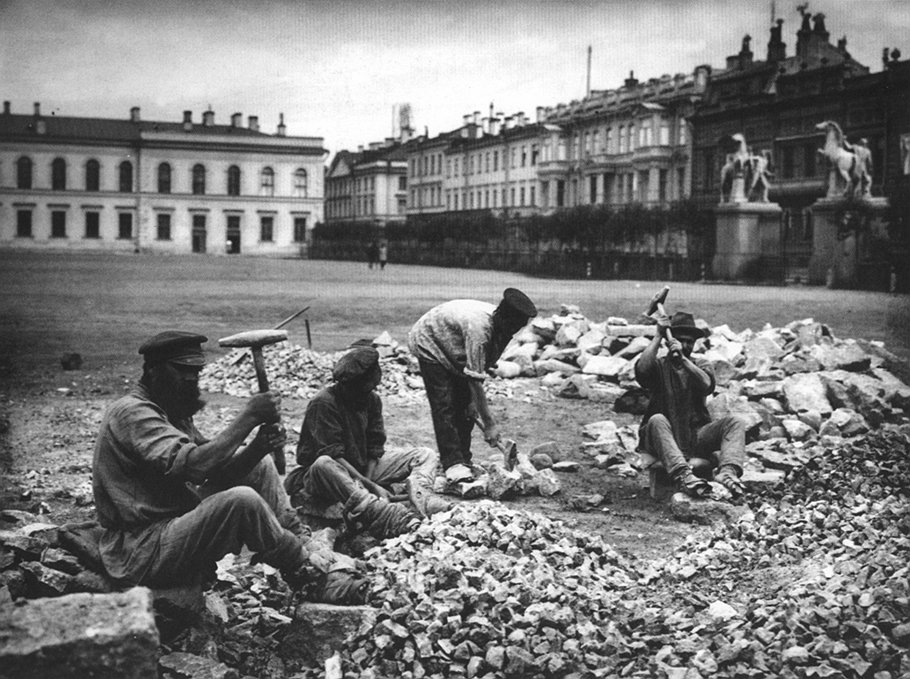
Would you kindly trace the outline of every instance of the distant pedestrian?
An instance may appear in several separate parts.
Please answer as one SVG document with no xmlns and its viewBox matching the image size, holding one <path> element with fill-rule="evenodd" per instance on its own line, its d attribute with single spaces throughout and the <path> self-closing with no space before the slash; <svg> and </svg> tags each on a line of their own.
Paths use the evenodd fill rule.
<svg viewBox="0 0 910 679">
<path fill-rule="evenodd" d="M 367 249 L 367 254 L 368 268 L 371 269 L 378 263 L 379 259 L 379 255 L 380 249 L 377 241 L 373 240 L 370 244 Z"/>
<path fill-rule="evenodd" d="M 379 245 L 378 254 L 378 258 L 380 269 L 382 270 L 386 267 L 388 252 L 388 246 L 386 241 L 381 241 Z"/>
</svg>

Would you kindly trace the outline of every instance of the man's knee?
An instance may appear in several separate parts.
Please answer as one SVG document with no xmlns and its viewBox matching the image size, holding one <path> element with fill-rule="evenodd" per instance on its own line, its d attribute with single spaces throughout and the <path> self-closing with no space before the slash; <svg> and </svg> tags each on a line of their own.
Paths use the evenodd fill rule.
<svg viewBox="0 0 910 679">
<path fill-rule="evenodd" d="M 439 463 L 439 454 L 434 450 L 428 447 L 418 447 L 411 450 L 412 461 L 414 466 L 421 466 L 433 462 Z"/>
<path fill-rule="evenodd" d="M 209 501 L 217 511 L 221 511 L 226 517 L 233 516 L 242 516 L 246 517 L 263 515 L 272 511 L 265 500 L 253 489 L 247 486 L 237 486 L 211 495 Z"/>
<path fill-rule="evenodd" d="M 333 458 L 327 455 L 322 455 L 316 459 L 309 469 L 309 473 L 313 476 L 320 479 L 346 472 L 342 466 Z"/>
<path fill-rule="evenodd" d="M 720 420 L 723 424 L 724 432 L 733 435 L 740 435 L 745 436 L 746 427 L 744 421 L 741 417 L 734 415 L 729 415 L 724 417 Z"/>
<path fill-rule="evenodd" d="M 644 427 L 646 433 L 672 431 L 672 427 L 669 420 L 665 415 L 659 413 L 651 416 L 646 423 Z"/>
</svg>

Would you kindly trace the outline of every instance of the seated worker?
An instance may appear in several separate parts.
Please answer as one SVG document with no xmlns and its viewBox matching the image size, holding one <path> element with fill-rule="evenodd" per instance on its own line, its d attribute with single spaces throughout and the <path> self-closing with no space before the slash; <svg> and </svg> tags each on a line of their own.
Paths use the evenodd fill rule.
<svg viewBox="0 0 910 679">
<path fill-rule="evenodd" d="M 429 310 L 412 327 L 408 339 L 410 351 L 417 358 L 430 406 L 438 449 L 447 481 L 453 483 L 471 480 L 474 475 L 471 465 L 471 435 L 477 416 L 482 423 L 485 440 L 494 447 L 502 436 L 498 425 L 490 412 L 483 387 L 486 371 L 494 366 L 515 333 L 537 315 L 537 308 L 525 294 L 515 288 L 507 288 L 497 307 L 483 301 L 460 299 L 443 303 Z"/>
<path fill-rule="evenodd" d="M 715 382 L 713 370 L 700 360 L 697 364 L 690 358 L 696 341 L 706 334 L 696 326 L 692 314 L 677 311 L 671 320 L 664 314 L 656 315 L 657 329 L 654 338 L 641 355 L 635 366 L 636 380 L 649 392 L 650 401 L 640 427 L 640 449 L 660 462 L 678 489 L 693 497 L 702 497 L 709 494 L 711 488 L 707 481 L 694 473 L 689 459 L 699 458 L 707 460 L 716 480 L 725 486 L 736 499 L 743 493 L 743 487 L 739 479 L 742 474 L 745 457 L 745 426 L 736 416 L 727 416 L 711 422 L 706 405 L 706 397 L 714 392 Z M 673 339 L 667 341 L 668 354 L 658 358 L 658 351 L 669 327 Z"/>
<path fill-rule="evenodd" d="M 355 346 L 338 360 L 333 369 L 334 384 L 324 388 L 312 398 L 306 409 L 297 449 L 298 466 L 288 474 L 284 484 L 295 504 L 314 503 L 324 505 L 344 503 L 344 520 L 349 524 L 363 527 L 378 538 L 395 536 L 410 530 L 424 517 L 449 508 L 449 504 L 431 494 L 438 461 L 436 453 L 428 448 L 385 450 L 386 441 L 380 396 L 375 391 L 382 378 L 378 352 L 373 347 Z M 404 481 L 410 503 L 390 501 L 390 484 Z"/>
<path fill-rule="evenodd" d="M 205 362 L 202 345 L 208 338 L 188 332 L 166 331 L 151 338 L 138 349 L 144 357 L 142 377 L 133 391 L 113 402 L 103 417 L 93 457 L 93 490 L 97 514 L 104 531 L 99 545 L 103 567 L 117 584 L 168 587 L 198 583 L 214 571 L 216 561 L 247 546 L 256 558 L 278 568 L 292 587 L 320 581 L 321 600 L 334 603 L 360 603 L 365 596 L 365 583 L 348 557 L 309 543 L 285 492 L 271 456 L 273 450 L 283 450 L 286 435 L 278 423 L 280 397 L 272 391 L 251 396 L 235 419 L 211 440 L 204 438 L 194 425 L 193 415 L 203 407 L 198 386 L 199 374 Z M 241 444 L 258 426 L 258 433 L 246 447 Z"/>
</svg>

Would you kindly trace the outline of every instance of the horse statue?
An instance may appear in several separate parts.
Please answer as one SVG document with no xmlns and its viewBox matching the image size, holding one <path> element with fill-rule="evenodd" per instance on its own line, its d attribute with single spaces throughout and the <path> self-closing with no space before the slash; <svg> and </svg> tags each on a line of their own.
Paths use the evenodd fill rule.
<svg viewBox="0 0 910 679">
<path fill-rule="evenodd" d="M 744 136 L 741 132 L 730 135 L 726 135 L 720 138 L 719 143 L 727 152 L 727 161 L 721 169 L 720 185 L 721 189 L 720 203 L 733 202 L 746 202 L 745 190 L 745 175 L 751 171 L 751 156 Z"/>
<path fill-rule="evenodd" d="M 857 163 L 857 170 L 860 180 L 856 190 L 861 197 L 867 198 L 871 196 L 872 172 L 872 153 L 868 146 L 868 140 L 865 138 L 860 138 L 856 143 L 845 142 L 845 148 L 855 154 Z"/>
<path fill-rule="evenodd" d="M 769 202 L 769 192 L 770 184 L 769 177 L 773 176 L 773 172 L 769 170 L 770 160 L 770 151 L 766 149 L 761 151 L 758 155 L 751 155 L 750 162 L 751 180 L 747 194 L 748 198 L 752 199 L 752 196 L 757 193 L 756 202 Z"/>
<path fill-rule="evenodd" d="M 829 177 L 827 193 L 827 198 L 844 197 L 853 197 L 862 182 L 861 168 L 855 153 L 847 148 L 845 138 L 840 127 L 836 122 L 828 120 L 816 125 L 816 129 L 824 131 L 826 135 L 824 148 L 816 151 L 828 160 L 829 166 Z"/>
</svg>

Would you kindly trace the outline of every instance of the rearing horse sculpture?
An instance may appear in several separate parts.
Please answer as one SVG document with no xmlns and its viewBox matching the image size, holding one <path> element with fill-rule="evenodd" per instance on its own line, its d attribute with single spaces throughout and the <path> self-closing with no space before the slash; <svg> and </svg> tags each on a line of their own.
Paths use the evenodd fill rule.
<svg viewBox="0 0 910 679">
<path fill-rule="evenodd" d="M 721 138 L 720 142 L 722 146 L 730 150 L 728 154 L 728 160 L 722 168 L 720 180 L 721 202 L 745 202 L 747 199 L 743 191 L 746 185 L 745 175 L 751 171 L 751 156 L 744 135 L 740 133 L 735 133 Z M 741 191 L 743 195 L 736 195 L 734 180 L 738 178 L 742 178 Z"/>
<path fill-rule="evenodd" d="M 842 197 L 850 197 L 854 195 L 862 180 L 862 169 L 859 165 L 856 154 L 848 150 L 845 146 L 845 138 L 840 127 L 836 122 L 828 120 L 816 125 L 816 129 L 825 131 L 826 135 L 824 148 L 817 150 L 819 154 L 827 158 L 829 165 L 829 179 L 827 193 L 827 198 Z"/>
</svg>

